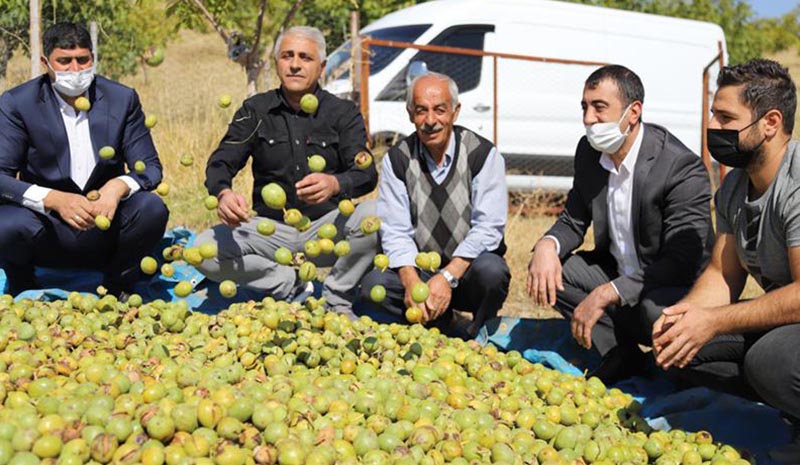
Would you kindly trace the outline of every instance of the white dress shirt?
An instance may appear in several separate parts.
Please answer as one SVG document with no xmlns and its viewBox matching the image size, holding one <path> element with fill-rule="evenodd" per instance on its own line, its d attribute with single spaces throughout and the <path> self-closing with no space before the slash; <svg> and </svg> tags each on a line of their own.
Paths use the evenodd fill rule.
<svg viewBox="0 0 800 465">
<path fill-rule="evenodd" d="M 632 147 L 618 169 L 608 153 L 602 153 L 600 159 L 600 165 L 609 172 L 608 182 L 607 203 L 610 244 L 610 252 L 617 262 L 618 272 L 621 276 L 629 276 L 640 270 L 634 237 L 632 219 L 632 194 L 634 182 L 635 165 L 638 158 L 644 131 L 644 124 L 642 124 Z"/>
<path fill-rule="evenodd" d="M 631 212 L 632 204 L 632 194 L 636 162 L 638 158 L 645 129 L 645 125 L 642 122 L 634 143 L 618 169 L 608 153 L 602 153 L 599 161 L 601 166 L 609 172 L 607 195 L 607 205 L 610 242 L 610 252 L 617 262 L 619 275 L 630 276 L 640 269 L 634 237 Z M 556 243 L 556 252 L 560 255 L 560 242 L 553 236 L 547 235 Z M 622 300 L 622 296 L 612 281 L 611 284 Z M 623 299 L 622 304 L 626 304 Z"/>
<path fill-rule="evenodd" d="M 70 154 L 70 177 L 82 191 L 85 187 L 97 163 L 97 152 L 93 146 L 91 138 L 88 116 L 87 112 L 82 111 L 78 112 L 70 105 L 54 90 L 68 139 Z M 43 200 L 52 189 L 33 184 L 23 195 L 23 206 L 43 214 L 46 214 Z M 130 189 L 127 199 L 141 188 L 139 184 L 129 176 L 117 177 L 127 184 Z"/>
</svg>

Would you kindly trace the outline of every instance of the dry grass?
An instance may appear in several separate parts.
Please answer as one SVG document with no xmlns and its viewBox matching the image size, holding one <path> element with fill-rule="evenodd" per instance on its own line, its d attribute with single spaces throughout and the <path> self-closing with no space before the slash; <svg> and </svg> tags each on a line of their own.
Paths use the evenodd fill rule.
<svg viewBox="0 0 800 465">
<path fill-rule="evenodd" d="M 201 204 L 207 192 L 203 186 L 205 162 L 220 140 L 233 114 L 245 96 L 246 78 L 241 68 L 227 59 L 224 45 L 217 36 L 185 31 L 167 50 L 167 58 L 160 67 L 147 69 L 135 76 L 122 80 L 126 84 L 135 87 L 139 93 L 145 113 L 158 115 L 159 122 L 152 132 L 164 166 L 165 180 L 173 187 L 166 201 L 171 211 L 170 226 L 184 226 L 199 231 L 216 223 L 215 214 L 206 211 Z M 506 233 L 508 252 L 505 256 L 513 273 L 509 297 L 501 314 L 539 318 L 556 317 L 557 313 L 551 309 L 534 306 L 525 293 L 525 281 L 530 250 L 535 241 L 556 221 L 554 213 L 560 199 L 542 192 L 512 197 Z M 8 88 L 27 80 L 29 60 L 17 55 L 10 64 L 7 84 Z M 795 51 L 778 54 L 775 58 L 789 67 L 794 76 L 800 76 L 800 59 Z M 248 168 L 236 178 L 234 188 L 248 196 L 251 191 L 252 179 Z M 227 109 L 220 109 L 216 104 L 218 97 L 226 93 L 232 95 L 234 103 Z M 192 153 L 195 161 L 192 167 L 183 167 L 178 161 L 182 153 Z M 744 294 L 752 298 L 762 292 L 756 283 L 750 280 Z M 586 247 L 592 247 L 590 233 Z"/>
</svg>

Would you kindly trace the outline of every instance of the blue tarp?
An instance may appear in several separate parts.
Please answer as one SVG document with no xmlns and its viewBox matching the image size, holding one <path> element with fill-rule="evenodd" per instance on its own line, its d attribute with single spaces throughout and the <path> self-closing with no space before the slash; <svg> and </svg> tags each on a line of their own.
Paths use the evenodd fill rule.
<svg viewBox="0 0 800 465">
<path fill-rule="evenodd" d="M 678 390 L 668 377 L 652 366 L 653 376 L 632 378 L 615 386 L 631 394 L 643 404 L 642 414 L 652 426 L 658 429 L 680 428 L 689 431 L 707 430 L 718 440 L 752 452 L 760 464 L 773 464 L 766 455 L 767 451 L 790 440 L 790 429 L 781 419 L 778 411 L 765 405 L 702 388 Z M 563 372 L 580 375 L 598 364 L 599 356 L 578 346 L 571 337 L 568 323 L 562 319 L 540 320 L 500 317 L 487 322 L 478 335 L 478 340 L 483 343 L 490 342 L 505 350 L 519 350 L 529 361 L 542 363 Z M 208 281 L 192 267 L 179 262 L 175 264 L 175 274 L 169 279 L 158 274 L 139 283 L 135 290 L 146 300 L 163 299 L 168 301 L 175 300 L 172 289 L 179 280 L 191 281 L 195 291 L 185 299 L 192 310 L 208 313 L 215 313 L 233 303 L 254 299 L 259 301 L 263 296 L 241 288 L 233 300 L 220 297 L 216 285 Z M 94 292 L 101 280 L 100 273 L 77 270 L 44 270 L 37 270 L 37 276 L 45 289 L 25 292 L 18 297 L 48 300 L 65 299 L 69 292 L 63 289 Z M 161 261 L 161 250 L 172 244 L 191 246 L 195 235 L 185 228 L 177 228 L 167 232 L 153 255 Z M 387 323 L 401 320 L 391 315 L 375 314 L 366 306 L 357 305 L 355 311 L 368 314 L 377 321 Z M 5 275 L 0 268 L 0 290 L 5 288 Z"/>
</svg>

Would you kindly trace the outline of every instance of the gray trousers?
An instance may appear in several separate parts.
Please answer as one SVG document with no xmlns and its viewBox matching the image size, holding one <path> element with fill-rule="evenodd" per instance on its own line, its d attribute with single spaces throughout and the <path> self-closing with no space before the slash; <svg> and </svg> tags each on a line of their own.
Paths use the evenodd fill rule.
<svg viewBox="0 0 800 465">
<path fill-rule="evenodd" d="M 673 304 L 686 295 L 689 289 L 685 287 L 666 287 L 651 290 L 644 294 L 636 306 L 610 306 L 592 330 L 592 345 L 602 356 L 618 345 L 634 346 L 638 344 L 652 345 L 652 328 L 664 308 Z M 588 295 L 594 289 L 609 282 L 618 276 L 615 263 L 612 257 L 591 252 L 578 252 L 568 257 L 562 265 L 562 279 L 564 290 L 557 293 L 556 309 L 571 321 L 574 310 Z"/>
<path fill-rule="evenodd" d="M 234 229 L 220 224 L 198 235 L 194 243 L 216 242 L 218 246 L 218 258 L 204 261 L 197 269 L 210 279 L 218 282 L 229 279 L 244 287 L 263 292 L 280 300 L 291 299 L 305 287 L 293 267 L 281 265 L 274 261 L 275 250 L 284 246 L 293 252 L 303 252 L 306 240 L 318 239 L 317 232 L 324 223 L 334 223 L 338 232 L 334 242 L 345 239 L 350 243 L 351 253 L 340 258 L 333 254 L 322 254 L 310 260 L 318 266 L 332 268 L 324 282 L 322 295 L 330 307 L 335 311 L 352 315 L 352 302 L 355 297 L 355 290 L 364 274 L 372 267 L 373 259 L 378 250 L 378 233 L 366 235 L 360 229 L 361 220 L 375 213 L 375 200 L 367 200 L 358 204 L 353 214 L 348 217 L 343 216 L 335 209 L 313 222 L 308 230 L 303 232 L 275 220 L 275 233 L 266 237 L 257 232 L 257 223 L 265 218 L 257 217 Z"/>
<path fill-rule="evenodd" d="M 707 343 L 697 354 L 684 370 L 675 370 L 680 378 L 693 384 L 702 385 L 733 394 L 765 402 L 787 414 L 796 424 L 800 422 L 800 352 L 795 348 L 800 339 L 800 324 L 789 324 L 761 333 L 753 333 L 718 336 Z"/>
</svg>

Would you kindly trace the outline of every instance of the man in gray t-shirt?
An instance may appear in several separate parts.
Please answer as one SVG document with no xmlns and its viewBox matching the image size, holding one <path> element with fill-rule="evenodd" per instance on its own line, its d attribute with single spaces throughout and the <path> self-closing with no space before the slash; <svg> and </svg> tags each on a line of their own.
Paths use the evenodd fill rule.
<svg viewBox="0 0 800 465">
<path fill-rule="evenodd" d="M 765 192 L 759 196 L 753 195 L 753 187 L 745 170 L 732 170 L 715 196 L 717 234 L 732 235 L 735 241 L 736 251 L 742 268 L 750 274 L 766 292 L 785 286 L 793 281 L 788 252 L 790 248 L 800 246 L 800 195 L 795 195 L 800 189 L 800 143 L 791 140 L 781 161 L 774 179 Z"/>
<path fill-rule="evenodd" d="M 713 116 L 707 134 L 709 152 L 718 162 L 734 168 L 724 180 L 715 198 L 717 215 L 717 236 L 710 264 L 700 276 L 687 296 L 674 306 L 665 309 L 653 328 L 653 346 L 657 364 L 665 369 L 676 367 L 680 375 L 690 381 L 755 397 L 781 410 L 787 419 L 797 424 L 800 415 L 800 358 L 796 349 L 800 338 L 800 192 L 800 143 L 791 140 L 796 104 L 796 89 L 787 70 L 774 61 L 760 59 L 721 70 L 712 107 Z M 795 437 L 792 442 L 770 452 L 772 459 L 784 463 L 800 463 L 800 437 Z M 739 300 L 748 275 L 752 275 L 765 291 L 765 295 L 749 300 Z"/>
</svg>

